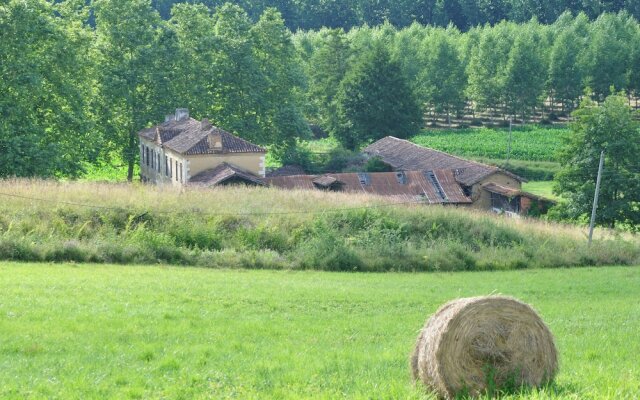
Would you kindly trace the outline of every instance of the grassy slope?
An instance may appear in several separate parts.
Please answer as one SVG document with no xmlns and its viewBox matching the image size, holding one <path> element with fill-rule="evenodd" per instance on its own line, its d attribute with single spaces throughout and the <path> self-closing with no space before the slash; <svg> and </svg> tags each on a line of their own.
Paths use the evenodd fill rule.
<svg viewBox="0 0 640 400">
<path fill-rule="evenodd" d="M 554 194 L 552 190 L 553 188 L 553 181 L 532 181 L 530 182 L 523 183 L 522 190 L 541 196 L 552 199 L 558 200 L 560 198 Z"/>
<path fill-rule="evenodd" d="M 0 259 L 22 261 L 65 261 L 133 264 L 160 263 L 221 267 L 382 271 L 394 270 L 415 271 L 479 270 L 569 266 L 637 264 L 640 260 L 640 241 L 628 235 L 625 241 L 605 230 L 598 230 L 593 248 L 587 248 L 583 228 L 526 220 L 516 220 L 469 210 L 417 204 L 395 204 L 399 200 L 366 195 L 237 187 L 181 190 L 143 185 L 60 183 L 41 181 L 0 181 L 0 196 L 6 193 L 23 197 L 2 197 L 0 204 Z M 44 202 L 31 201 L 26 196 L 48 200 Z M 93 205 L 96 209 L 76 206 L 78 203 Z M 274 214 L 268 215 L 246 215 L 260 212 Z"/>
<path fill-rule="evenodd" d="M 411 386 L 407 360 L 416 336 L 427 317 L 443 303 L 455 297 L 498 293 L 513 295 L 535 306 L 555 335 L 561 358 L 561 370 L 555 387 L 543 393 L 532 393 L 514 397 L 526 399 L 633 399 L 640 391 L 640 368 L 637 363 L 640 344 L 636 337 L 640 327 L 640 268 L 625 267 L 443 274 L 360 274 L 301 272 L 227 271 L 134 266 L 49 265 L 0 263 L 0 397 L 4 399 L 41 398 L 296 398 L 332 399 L 337 398 L 430 398 Z"/>
</svg>

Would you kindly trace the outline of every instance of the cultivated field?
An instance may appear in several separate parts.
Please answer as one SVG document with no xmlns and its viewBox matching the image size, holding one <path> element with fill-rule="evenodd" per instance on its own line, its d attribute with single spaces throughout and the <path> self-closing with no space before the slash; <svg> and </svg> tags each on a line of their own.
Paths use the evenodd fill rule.
<svg viewBox="0 0 640 400">
<path fill-rule="evenodd" d="M 414 143 L 460 156 L 500 160 L 506 160 L 508 151 L 509 133 L 508 128 L 469 128 L 450 130 L 426 130 L 411 139 Z M 568 129 L 543 127 L 529 125 L 521 127 L 513 127 L 510 159 L 532 161 L 557 161 L 556 154 L 563 146 L 563 137 L 568 136 Z"/>
<path fill-rule="evenodd" d="M 310 272 L 229 271 L 169 267 L 23 264 L 0 263 L 0 399 L 172 398 L 312 399 L 432 399 L 411 384 L 407 359 L 423 321 L 444 302 L 455 297 L 499 293 L 515 296 L 535 306 L 554 334 L 560 354 L 560 371 L 555 385 L 542 391 L 511 395 L 506 399 L 636 399 L 640 390 L 639 343 L 636 332 L 640 331 L 640 267 L 622 267 L 496 272 L 414 274 L 365 274 Z"/>
</svg>

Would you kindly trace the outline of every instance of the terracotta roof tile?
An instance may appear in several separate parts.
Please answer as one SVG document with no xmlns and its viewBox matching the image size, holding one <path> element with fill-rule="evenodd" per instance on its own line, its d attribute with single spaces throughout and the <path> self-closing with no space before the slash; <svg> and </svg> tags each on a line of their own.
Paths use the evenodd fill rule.
<svg viewBox="0 0 640 400">
<path fill-rule="evenodd" d="M 227 163 L 223 163 L 215 168 L 203 171 L 190 178 L 189 184 L 200 186 L 215 186 L 233 178 L 239 179 L 248 183 L 259 185 L 265 185 L 260 178 L 254 175 L 239 169 Z"/>
<path fill-rule="evenodd" d="M 249 142 L 210 124 L 205 121 L 201 122 L 189 117 L 188 119 L 178 121 L 174 120 L 166 122 L 139 132 L 140 136 L 148 140 L 154 141 L 156 138 L 156 132 L 159 131 L 162 145 L 181 154 L 189 155 L 223 153 L 266 153 L 265 149 Z M 220 135 L 222 144 L 222 149 L 214 149 L 209 146 L 208 138 L 210 134 L 216 135 Z"/>
</svg>

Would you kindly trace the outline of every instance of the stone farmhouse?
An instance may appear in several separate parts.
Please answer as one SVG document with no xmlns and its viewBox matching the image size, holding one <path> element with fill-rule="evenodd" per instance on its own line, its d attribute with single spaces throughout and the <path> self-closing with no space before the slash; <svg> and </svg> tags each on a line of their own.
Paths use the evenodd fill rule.
<svg viewBox="0 0 640 400">
<path fill-rule="evenodd" d="M 390 166 L 391 172 L 367 173 L 333 173 L 318 175 L 307 175 L 299 168 L 283 168 L 273 175 L 265 176 L 265 160 L 266 150 L 214 126 L 207 120 L 198 121 L 190 117 L 187 109 L 177 109 L 175 114 L 167 116 L 163 123 L 139 132 L 140 144 L 140 175 L 143 182 L 181 186 L 187 185 L 208 187 L 231 184 L 261 185 L 290 190 L 316 190 L 339 191 L 349 193 L 366 193 L 392 197 L 407 201 L 417 201 L 427 204 L 456 205 L 512 214 L 526 214 L 534 207 L 543 212 L 553 202 L 521 190 L 523 179 L 505 170 L 453 156 L 436 150 L 419 146 L 408 141 L 388 136 L 366 147 L 363 152 L 366 157 L 376 157 Z"/>
<path fill-rule="evenodd" d="M 535 206 L 538 212 L 544 212 L 552 202 L 548 200 L 521 190 L 523 178 L 499 168 L 463 159 L 432 149 L 419 146 L 408 141 L 388 136 L 366 147 L 362 152 L 368 157 L 377 157 L 383 162 L 389 165 L 393 172 L 370 173 L 349 173 L 314 175 L 285 175 L 280 169 L 276 174 L 265 177 L 267 185 L 287 189 L 328 190 L 352 193 L 360 192 L 394 197 L 410 201 L 418 201 L 428 204 L 434 204 L 464 206 L 514 215 L 529 213 Z"/>
<path fill-rule="evenodd" d="M 262 184 L 261 178 L 265 177 L 265 149 L 248 142 L 212 125 L 206 118 L 201 121 L 190 118 L 188 109 L 177 109 L 175 113 L 167 116 L 164 123 L 143 130 L 138 133 L 140 141 L 140 175 L 143 182 L 181 186 L 188 184 L 211 186 L 239 182 L 250 184 Z"/>
</svg>

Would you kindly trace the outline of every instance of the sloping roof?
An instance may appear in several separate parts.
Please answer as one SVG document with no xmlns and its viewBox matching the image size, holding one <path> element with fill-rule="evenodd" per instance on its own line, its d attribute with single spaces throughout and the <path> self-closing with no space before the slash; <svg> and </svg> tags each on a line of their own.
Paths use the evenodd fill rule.
<svg viewBox="0 0 640 400">
<path fill-rule="evenodd" d="M 495 193 L 504 196 L 512 198 L 512 197 L 521 196 L 530 198 L 536 200 L 555 204 L 557 201 L 550 199 L 527 192 L 517 189 L 505 187 L 492 182 L 490 182 L 483 185 L 481 187 L 491 193 Z"/>
<path fill-rule="evenodd" d="M 203 171 L 190 178 L 189 183 L 190 184 L 202 186 L 215 186 L 233 178 L 242 180 L 257 185 L 265 185 L 260 178 L 247 172 L 241 170 L 227 163 L 223 163 L 215 168 Z"/>
<path fill-rule="evenodd" d="M 286 165 L 274 170 L 267 173 L 267 176 L 271 177 L 280 176 L 303 175 L 307 174 L 302 167 L 298 165 Z"/>
<path fill-rule="evenodd" d="M 219 128 L 212 125 L 205 120 L 201 122 L 192 118 L 188 118 L 183 120 L 171 120 L 139 132 L 139 136 L 148 140 L 155 141 L 158 133 L 160 137 L 162 145 L 180 154 L 191 155 L 221 153 L 266 153 L 265 149 L 251 143 Z M 209 134 L 220 135 L 222 145 L 221 149 L 212 149 L 207 141 Z"/>
<path fill-rule="evenodd" d="M 264 180 L 268 185 L 285 189 L 299 189 L 314 190 L 327 187 L 321 183 L 332 181 L 331 185 L 338 191 L 353 193 L 366 193 L 378 195 L 406 198 L 413 200 L 420 198 L 430 204 L 457 204 L 472 203 L 471 199 L 465 195 L 461 187 L 456 181 L 452 170 L 437 170 L 435 171 L 411 171 L 368 173 L 343 173 L 319 175 L 305 175 L 268 177 Z M 432 172 L 433 179 L 429 176 Z"/>
<path fill-rule="evenodd" d="M 366 147 L 363 152 L 371 156 L 377 156 L 396 170 L 441 170 L 446 169 L 455 170 L 455 176 L 456 180 L 466 186 L 470 186 L 495 173 L 500 172 L 508 175 L 519 181 L 523 181 L 523 179 L 509 172 L 499 168 L 464 159 L 430 148 L 419 146 L 406 140 L 396 138 L 392 136 L 388 136 Z"/>
<path fill-rule="evenodd" d="M 521 191 L 517 189 L 505 187 L 492 182 L 482 185 L 482 188 L 489 192 L 502 195 L 508 197 L 515 197 L 521 195 Z"/>
</svg>

